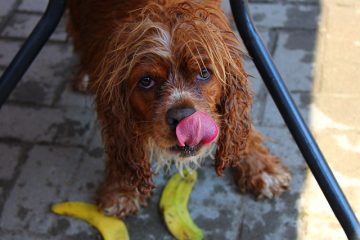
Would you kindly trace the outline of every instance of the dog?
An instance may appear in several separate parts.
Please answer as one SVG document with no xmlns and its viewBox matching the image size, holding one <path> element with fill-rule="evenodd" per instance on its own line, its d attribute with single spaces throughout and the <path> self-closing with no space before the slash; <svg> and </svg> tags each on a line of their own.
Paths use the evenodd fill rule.
<svg viewBox="0 0 360 240">
<path fill-rule="evenodd" d="M 291 176 L 287 167 L 282 164 L 278 157 L 271 155 L 263 143 L 263 138 L 252 125 L 250 115 L 252 98 L 247 75 L 243 66 L 243 56 L 238 39 L 231 29 L 227 19 L 221 9 L 221 0 L 102 0 L 78 0 L 68 2 L 68 31 L 74 43 L 74 50 L 79 56 L 79 69 L 74 81 L 75 88 L 82 91 L 87 91 L 94 96 L 99 126 L 102 130 L 102 138 L 107 158 L 105 179 L 99 190 L 98 197 L 98 206 L 104 213 L 122 218 L 137 211 L 145 205 L 154 187 L 152 179 L 153 172 L 151 159 L 157 159 L 157 167 L 162 168 L 175 164 L 180 171 L 184 168 L 196 169 L 209 156 L 214 156 L 216 174 L 221 176 L 225 168 L 230 167 L 234 169 L 234 179 L 240 191 L 250 191 L 258 197 L 271 197 L 279 195 L 289 188 Z"/>
</svg>

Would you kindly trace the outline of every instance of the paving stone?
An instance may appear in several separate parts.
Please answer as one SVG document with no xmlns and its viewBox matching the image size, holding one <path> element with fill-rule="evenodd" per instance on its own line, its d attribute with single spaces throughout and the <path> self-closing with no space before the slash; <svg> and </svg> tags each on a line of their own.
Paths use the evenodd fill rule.
<svg viewBox="0 0 360 240">
<path fill-rule="evenodd" d="M 360 124 L 360 110 L 359 106 L 360 102 L 360 97 L 352 97 L 350 96 L 346 97 L 342 96 L 326 95 L 315 95 L 313 98 L 313 103 L 310 109 L 309 117 L 310 119 L 310 124 L 313 129 L 317 131 L 325 129 L 354 130 L 360 130 L 359 122 Z"/>
<path fill-rule="evenodd" d="M 329 205 L 316 182 L 315 178 L 311 175 L 309 175 L 306 180 L 304 185 L 304 189 L 302 194 L 298 201 L 299 205 L 298 232 L 298 239 L 313 239 L 315 238 L 321 240 L 329 240 L 347 239 L 347 238 L 338 221 L 332 211 Z"/>
<path fill-rule="evenodd" d="M 51 105 L 65 81 L 69 81 L 71 74 L 71 70 L 74 63 L 72 56 L 72 47 L 67 45 L 57 44 L 46 44 L 27 71 L 24 76 L 10 96 L 10 100 L 15 100 L 21 102 L 41 104 Z M 7 66 L 13 58 L 20 47 L 21 43 L 8 40 L 0 40 L 0 43 L 3 47 L 0 56 L 0 66 Z"/>
<path fill-rule="evenodd" d="M 245 61 L 245 71 L 250 75 L 248 79 L 250 84 L 251 89 L 254 97 L 256 98 L 261 92 L 264 86 L 264 84 L 255 66 L 252 61 Z"/>
<path fill-rule="evenodd" d="M 83 160 L 80 166 L 76 171 L 76 175 L 73 180 L 73 183 L 66 194 L 66 198 L 65 198 L 60 201 L 70 200 L 68 201 L 81 201 L 95 204 L 96 198 L 96 193 L 98 189 L 104 178 L 104 166 L 105 162 L 103 157 L 94 157 L 90 155 L 85 155 Z M 93 228 L 88 224 L 82 221 L 75 220 L 71 220 L 67 217 L 60 217 L 58 221 L 65 221 L 69 223 L 69 226 L 67 230 L 66 234 L 72 236 L 79 234 L 97 235 Z"/>
<path fill-rule="evenodd" d="M 319 12 L 320 12 L 319 6 L 315 5 L 303 5 L 281 4 L 283 3 L 275 4 L 262 4 L 264 3 L 255 4 L 255 3 L 250 5 L 250 12 L 256 25 L 266 27 L 273 28 L 277 28 L 281 27 L 290 28 L 313 29 L 317 28 Z"/>
<path fill-rule="evenodd" d="M 72 87 L 72 81 L 71 77 L 70 77 L 67 84 L 66 83 L 66 87 L 62 93 L 60 98 L 58 102 L 54 105 L 56 106 L 67 107 L 75 107 L 86 108 L 95 109 L 95 106 L 94 99 L 90 94 L 86 94 L 78 92 L 75 91 Z"/>
<path fill-rule="evenodd" d="M 8 37 L 26 39 L 30 34 L 40 19 L 41 15 L 39 14 L 21 13 L 17 13 L 11 17 L 9 24 L 7 24 L 5 28 L 1 34 L 1 36 L 6 37 Z M 50 40 L 63 41 L 65 41 L 67 37 L 65 29 L 65 24 L 63 19 L 59 24 L 55 31 L 50 38 Z"/>
<path fill-rule="evenodd" d="M 8 180 L 12 178 L 14 174 L 15 168 L 17 166 L 21 152 L 21 148 L 19 146 L 15 146 L 6 144 L 0 144 L 0 179 L 4 180 Z"/>
<path fill-rule="evenodd" d="M 14 57 L 20 48 L 21 44 L 20 42 L 11 41 L 11 40 L 0 39 L 1 50 L 0 53 L 0 66 L 6 67 Z"/>
<path fill-rule="evenodd" d="M 322 193 L 315 179 L 312 175 L 309 175 L 305 182 L 303 192 L 299 201 L 299 205 L 298 234 L 298 239 L 314 239 L 327 240 L 348 239 L 330 207 L 326 199 Z M 357 203 L 360 196 L 358 195 L 359 183 L 358 178 L 352 179 L 340 175 L 335 171 L 333 171 L 335 176 L 340 181 L 350 183 L 353 185 L 353 190 L 349 191 L 344 187 L 344 192 L 349 199 L 355 197 L 356 201 L 350 201 L 350 204 L 358 217 L 360 213 L 360 210 Z"/>
<path fill-rule="evenodd" d="M 5 198 L 4 193 L 4 191 L 3 186 L 0 186 L 0 199 L 4 199 Z"/>
<path fill-rule="evenodd" d="M 357 67 L 360 63 L 358 56 L 360 52 L 360 31 L 356 25 L 360 18 L 360 5 L 359 1 L 348 0 L 346 1 L 324 1 L 323 5 L 324 11 L 323 17 L 320 23 L 320 30 L 318 36 L 318 45 L 316 55 L 320 64 L 316 68 L 316 72 L 317 76 L 315 84 L 317 92 L 321 93 L 358 96 L 360 91 L 360 85 L 356 80 L 360 73 Z M 341 21 L 338 20 L 338 16 L 341 16 Z"/>
<path fill-rule="evenodd" d="M 358 181 L 360 183 L 358 176 L 358 172 L 360 168 L 359 153 L 360 155 L 360 136 L 359 131 L 350 130 L 324 129 L 324 130 L 316 132 L 316 138 L 321 149 L 323 149 L 324 154 L 330 165 L 339 175 L 344 176 L 344 182 L 339 178 L 339 183 L 345 187 L 348 185 L 350 187 Z M 360 197 L 356 200 L 360 202 Z M 345 182 L 347 178 L 349 181 Z M 356 186 L 360 188 L 360 185 Z M 349 195 L 350 197 L 354 195 Z"/>
<path fill-rule="evenodd" d="M 25 141 L 36 142 L 52 142 L 65 144 L 80 145 L 85 143 L 91 131 L 90 131 L 93 125 L 94 113 L 83 109 L 62 109 L 40 108 L 36 109 L 14 106 L 4 105 L 0 112 L 0 136 L 3 138 L 13 138 Z"/>
<path fill-rule="evenodd" d="M 284 2 L 297 3 L 318 3 L 321 1 L 319 0 L 248 0 L 249 3 L 258 3 L 256 2 L 265 3 L 263 2 L 272 3 L 280 3 L 278 2 L 282 3 Z"/>
<path fill-rule="evenodd" d="M 89 144 L 87 153 L 85 154 L 77 172 L 78 172 L 74 179 L 74 184 L 70 189 L 68 194 L 68 198 L 72 200 L 80 200 L 85 201 L 94 202 L 95 198 L 96 191 L 99 185 L 104 178 L 105 160 L 105 156 L 102 144 L 99 130 L 97 130 L 91 140 Z"/>
<path fill-rule="evenodd" d="M 67 45 L 47 44 L 36 58 L 24 76 L 10 96 L 10 100 L 15 100 L 19 102 L 31 103 L 45 105 L 51 105 L 58 96 L 63 87 L 65 81 L 69 81 L 73 64 L 72 57 L 72 47 Z"/>
<path fill-rule="evenodd" d="M 316 29 L 318 24 L 318 17 L 320 13 L 320 6 L 313 4 L 300 5 L 300 4 L 268 3 L 250 3 L 249 6 L 250 13 L 254 21 L 254 23 L 257 27 L 276 28 L 308 29 Z M 230 6 L 229 1 L 223 1 L 222 6 L 226 15 L 230 18 L 232 18 L 232 14 Z"/>
<path fill-rule="evenodd" d="M 314 57 L 313 54 L 316 44 L 316 33 L 307 31 L 294 31 L 290 32 L 280 32 L 278 39 L 277 46 L 273 57 L 276 65 L 286 84 L 287 88 L 291 91 L 311 91 L 313 86 Z"/>
<path fill-rule="evenodd" d="M 18 5 L 18 10 L 22 11 L 37 12 L 44 12 L 48 4 L 48 0 L 22 0 L 19 6 Z"/>
<path fill-rule="evenodd" d="M 320 86 L 319 93 L 330 94 L 347 95 L 356 96 L 360 96 L 360 84 L 353 80 L 358 78 L 360 74 L 360 70 L 357 64 L 346 62 L 340 62 L 333 61 L 326 64 L 326 70 L 324 66 L 322 72 L 323 78 L 317 82 Z"/>
<path fill-rule="evenodd" d="M 293 178 L 290 191 L 282 195 L 281 197 L 274 200 L 256 201 L 247 195 L 242 199 L 243 209 L 242 224 L 236 239 L 296 239 L 298 219 L 299 218 L 297 201 L 303 188 L 306 171 L 305 163 L 292 138 L 286 128 L 275 128 L 260 127 L 256 128 L 266 137 L 266 144 L 272 153 L 280 157 L 284 163 L 288 166 Z"/>
<path fill-rule="evenodd" d="M 59 237 L 53 236 L 46 234 L 29 233 L 28 231 L 22 231 L 24 230 L 16 231 L 8 231 L 0 230 L 0 239 L 9 240 L 25 240 L 23 239 L 30 240 L 50 240 L 48 239 L 57 240 L 74 240 L 74 238 L 64 238 L 64 236 Z M 89 238 L 79 238 L 77 239 L 87 240 L 91 238 Z"/>
<path fill-rule="evenodd" d="M 261 121 L 261 126 L 285 127 L 286 125 L 280 113 L 271 96 L 267 95 L 266 103 L 265 108 L 263 119 Z M 308 124 L 310 123 L 309 116 L 312 113 L 309 113 L 310 105 L 313 100 L 312 101 L 312 96 L 308 93 L 298 93 L 294 94 L 290 94 L 293 99 L 305 122 Z"/>
<path fill-rule="evenodd" d="M 360 34 L 360 30 L 359 33 L 353 32 L 352 34 L 346 33 L 340 33 L 332 34 L 324 32 L 326 33 L 325 49 L 331 49 L 331 51 L 324 51 L 322 54 L 324 55 L 322 59 L 326 64 L 330 63 L 336 59 L 335 63 L 338 64 L 342 62 L 348 66 L 360 64 L 360 60 L 358 57 L 360 54 L 360 40 L 359 38 Z M 360 20 L 360 13 L 359 16 L 359 22 Z"/>
<path fill-rule="evenodd" d="M 16 0 L 0 0 L 0 7 L 1 5 L 0 12 L 0 24 L 4 18 L 11 12 L 16 2 Z"/>
<path fill-rule="evenodd" d="M 59 220 L 55 215 L 50 213 L 49 206 L 54 203 L 65 200 L 63 198 L 66 191 L 73 183 L 71 180 L 79 163 L 81 149 L 75 148 L 64 148 L 48 146 L 36 146 L 28 153 L 28 158 L 16 183 L 5 204 L 0 224 L 2 228 L 13 230 L 27 230 L 38 233 L 50 233 L 56 230 L 61 230 L 65 233 L 68 226 L 68 222 Z"/>
</svg>

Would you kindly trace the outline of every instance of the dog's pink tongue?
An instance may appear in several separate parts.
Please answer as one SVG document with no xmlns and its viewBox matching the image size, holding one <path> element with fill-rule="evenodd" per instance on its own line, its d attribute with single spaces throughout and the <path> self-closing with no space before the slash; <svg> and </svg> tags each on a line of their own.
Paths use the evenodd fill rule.
<svg viewBox="0 0 360 240">
<path fill-rule="evenodd" d="M 178 141 L 179 146 L 194 146 L 200 143 L 205 144 L 209 144 L 217 138 L 219 131 L 218 127 L 215 122 L 207 113 L 201 112 L 196 112 L 191 115 L 185 118 L 179 122 L 176 128 L 176 134 Z"/>
</svg>

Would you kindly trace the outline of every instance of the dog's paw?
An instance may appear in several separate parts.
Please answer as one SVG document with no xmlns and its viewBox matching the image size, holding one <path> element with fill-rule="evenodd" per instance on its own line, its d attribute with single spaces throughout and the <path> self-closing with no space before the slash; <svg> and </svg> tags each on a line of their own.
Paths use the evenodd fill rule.
<svg viewBox="0 0 360 240">
<path fill-rule="evenodd" d="M 272 173 L 265 172 L 261 173 L 261 178 L 263 182 L 262 186 L 259 192 L 258 193 L 258 197 L 259 199 L 266 198 L 272 198 L 280 195 L 289 188 L 291 180 L 291 176 L 289 172 L 285 170 L 280 172 L 270 174 Z"/>
<path fill-rule="evenodd" d="M 113 193 L 111 197 L 110 195 L 100 197 L 99 204 L 98 203 L 99 208 L 103 211 L 105 215 L 114 216 L 118 216 L 116 217 L 122 218 L 128 215 L 133 214 L 137 212 L 142 208 L 140 207 L 146 206 L 146 199 L 138 194 L 133 194 L 125 193 L 127 194 L 117 193 Z"/>
</svg>

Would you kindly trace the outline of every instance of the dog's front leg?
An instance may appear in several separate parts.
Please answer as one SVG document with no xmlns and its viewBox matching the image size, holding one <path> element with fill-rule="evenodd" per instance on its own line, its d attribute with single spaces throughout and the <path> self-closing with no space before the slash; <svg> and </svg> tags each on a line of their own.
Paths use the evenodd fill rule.
<svg viewBox="0 0 360 240">
<path fill-rule="evenodd" d="M 288 188 L 291 180 L 291 176 L 286 166 L 285 167 L 279 158 L 270 154 L 268 150 L 263 144 L 262 136 L 254 129 L 250 133 L 245 151 L 238 164 L 235 168 L 235 180 L 238 186 L 241 191 L 251 191 L 260 198 L 264 197 L 271 198 L 279 195 Z"/>
<path fill-rule="evenodd" d="M 124 112 L 117 114 L 114 109 L 107 111 L 107 107 L 104 108 L 98 107 L 98 119 L 102 129 L 102 136 L 107 156 L 105 179 L 98 192 L 98 206 L 105 214 L 123 217 L 129 214 L 136 213 L 141 207 L 146 205 L 146 201 L 150 196 L 153 188 L 151 168 L 146 145 L 146 140 L 144 136 L 137 135 L 135 129 L 134 122 L 124 118 Z"/>
</svg>

